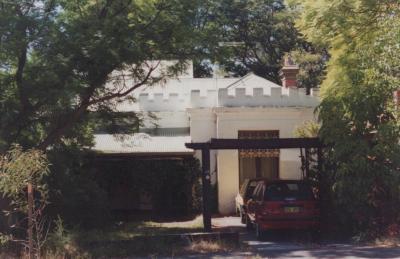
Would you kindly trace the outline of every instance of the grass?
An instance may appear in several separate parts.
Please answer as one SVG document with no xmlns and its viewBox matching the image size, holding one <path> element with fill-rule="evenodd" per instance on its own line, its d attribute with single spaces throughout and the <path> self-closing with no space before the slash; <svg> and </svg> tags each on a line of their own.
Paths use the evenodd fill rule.
<svg viewBox="0 0 400 259">
<path fill-rule="evenodd" d="M 97 229 L 86 231 L 74 231 L 75 238 L 81 242 L 90 241 L 88 242 L 110 240 L 108 241 L 127 240 L 137 237 L 145 236 L 162 235 L 175 234 L 199 232 L 202 231 L 202 217 L 199 216 L 192 220 L 180 222 L 163 222 L 147 221 L 125 222 L 118 222 L 111 226 L 101 229 Z"/>
<path fill-rule="evenodd" d="M 133 258 L 139 256 L 154 258 L 161 256 L 173 257 L 176 256 L 201 254 L 227 252 L 237 249 L 237 245 L 224 240 L 217 240 L 213 241 L 197 239 L 192 239 L 180 234 L 202 232 L 202 217 L 199 216 L 191 220 L 168 222 L 145 221 L 123 222 L 117 222 L 112 225 L 101 228 L 90 230 L 77 229 L 67 230 L 61 225 L 58 226 L 53 234 L 49 236 L 47 248 L 42 254 L 42 258 L 75 258 L 79 259 L 100 258 Z M 4 254 L 0 254 L 0 258 L 15 258 Z"/>
<path fill-rule="evenodd" d="M 141 221 L 131 222 L 118 222 L 112 226 L 87 231 L 79 230 L 67 231 L 58 238 L 57 246 L 48 254 L 47 258 L 115 258 L 122 258 L 138 256 L 154 257 L 161 256 L 165 256 L 172 257 L 177 255 L 220 252 L 231 251 L 236 246 L 219 240 L 215 242 L 205 241 L 201 240 L 197 241 L 192 241 L 179 235 L 173 235 L 176 234 L 202 232 L 202 217 L 198 216 L 192 220 L 169 222 Z"/>
</svg>

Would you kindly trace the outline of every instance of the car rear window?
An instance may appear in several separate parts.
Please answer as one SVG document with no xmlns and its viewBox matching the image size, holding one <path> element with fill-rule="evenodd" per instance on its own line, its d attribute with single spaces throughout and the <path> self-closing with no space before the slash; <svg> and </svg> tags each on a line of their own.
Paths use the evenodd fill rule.
<svg viewBox="0 0 400 259">
<path fill-rule="evenodd" d="M 269 201 L 297 200 L 313 200 L 314 197 L 311 186 L 309 184 L 301 182 L 284 182 L 280 183 L 274 183 L 267 185 L 264 195 L 264 200 Z"/>
<path fill-rule="evenodd" d="M 250 198 L 254 191 L 258 183 L 258 181 L 253 181 L 255 180 L 251 181 L 248 184 L 248 186 L 246 192 L 245 198 L 248 199 Z"/>
</svg>

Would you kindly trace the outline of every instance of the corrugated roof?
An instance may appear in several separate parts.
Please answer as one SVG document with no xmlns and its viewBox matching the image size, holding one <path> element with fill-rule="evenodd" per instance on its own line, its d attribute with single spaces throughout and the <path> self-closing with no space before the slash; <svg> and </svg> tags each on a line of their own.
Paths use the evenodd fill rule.
<svg viewBox="0 0 400 259">
<path fill-rule="evenodd" d="M 144 133 L 136 133 L 138 134 L 131 135 L 121 134 L 117 135 L 107 134 L 98 134 L 94 135 L 95 139 L 95 145 L 92 149 L 99 152 L 106 153 L 193 153 L 193 150 L 185 147 L 185 143 L 191 142 L 191 136 L 150 136 Z"/>
</svg>

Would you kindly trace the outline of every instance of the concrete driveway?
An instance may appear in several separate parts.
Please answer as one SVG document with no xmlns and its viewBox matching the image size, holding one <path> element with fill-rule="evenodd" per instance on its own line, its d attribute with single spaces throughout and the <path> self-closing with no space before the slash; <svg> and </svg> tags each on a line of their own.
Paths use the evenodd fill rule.
<svg viewBox="0 0 400 259">
<path fill-rule="evenodd" d="M 315 243 L 311 242 L 309 238 L 304 233 L 291 231 L 283 232 L 282 231 L 269 233 L 263 241 L 257 241 L 253 232 L 246 231 L 244 225 L 240 224 L 239 217 L 227 217 L 223 218 L 217 218 L 212 221 L 214 229 L 231 229 L 236 231 L 240 231 L 240 240 L 244 248 L 228 253 L 217 254 L 197 255 L 192 258 L 400 258 L 400 247 L 388 248 L 368 246 L 361 246 L 348 243 L 335 243 L 331 242 Z"/>
</svg>

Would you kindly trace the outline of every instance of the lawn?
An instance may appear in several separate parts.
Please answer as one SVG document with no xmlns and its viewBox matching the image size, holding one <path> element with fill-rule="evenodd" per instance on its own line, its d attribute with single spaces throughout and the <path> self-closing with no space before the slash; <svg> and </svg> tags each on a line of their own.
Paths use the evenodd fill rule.
<svg viewBox="0 0 400 259">
<path fill-rule="evenodd" d="M 86 231 L 79 231 L 75 233 L 76 237 L 83 242 L 88 241 L 88 242 L 109 240 L 107 241 L 126 240 L 134 238 L 146 236 L 179 234 L 184 233 L 202 232 L 202 217 L 198 216 L 192 220 L 185 221 L 167 222 L 144 221 L 126 222 L 117 222 L 112 226 L 101 229 L 97 229 Z"/>
<path fill-rule="evenodd" d="M 228 251 L 234 249 L 234 245 L 221 241 L 213 242 L 201 240 L 194 241 L 181 234 L 186 233 L 194 233 L 202 231 L 202 217 L 199 216 L 191 220 L 171 222 L 140 221 L 130 222 L 117 222 L 112 226 L 85 231 L 81 230 L 67 231 L 56 238 L 56 248 L 49 254 L 49 258 L 59 257 L 86 258 L 122 258 L 139 256 L 154 257 L 161 255 L 165 256 Z"/>
</svg>

